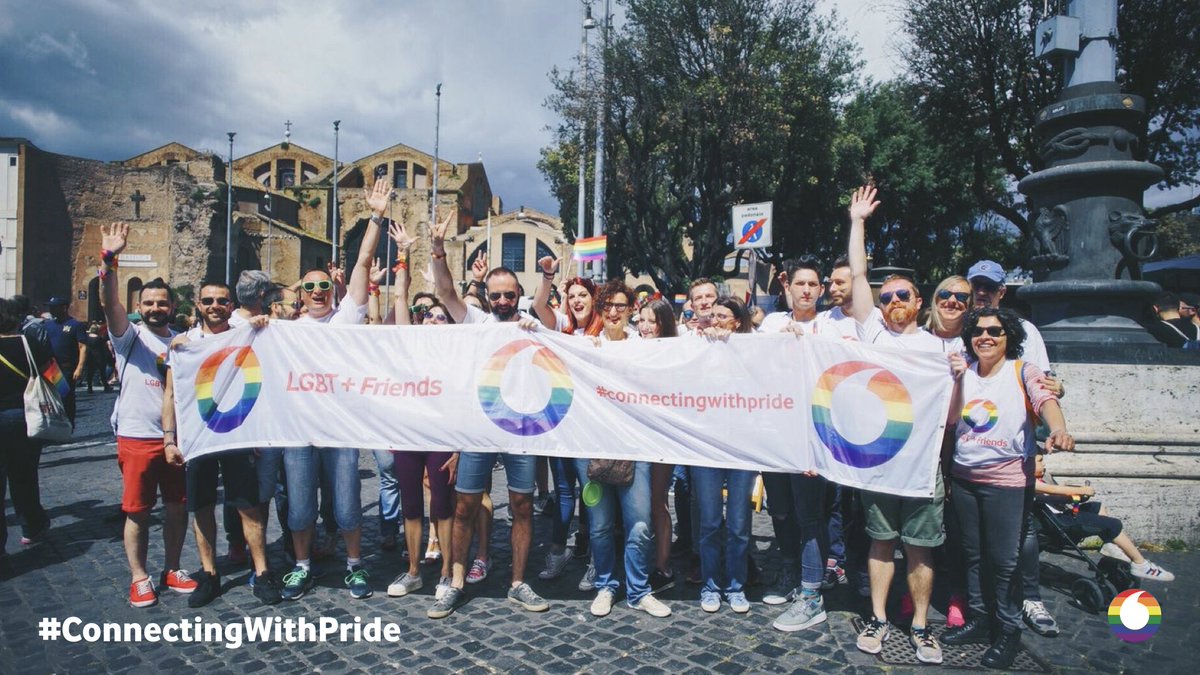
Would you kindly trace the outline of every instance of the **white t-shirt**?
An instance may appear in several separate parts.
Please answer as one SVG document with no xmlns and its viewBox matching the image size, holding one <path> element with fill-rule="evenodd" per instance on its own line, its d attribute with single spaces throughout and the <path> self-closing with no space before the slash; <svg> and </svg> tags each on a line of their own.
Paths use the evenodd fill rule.
<svg viewBox="0 0 1200 675">
<path fill-rule="evenodd" d="M 304 314 L 297 318 L 297 322 L 332 323 L 355 325 L 361 324 L 366 316 L 367 309 L 365 305 L 358 305 L 347 295 L 335 310 L 319 318 L 314 318 L 308 314 Z"/>
<path fill-rule="evenodd" d="M 853 317 L 845 314 L 842 307 L 838 306 L 825 311 L 819 314 L 819 317 L 824 323 L 827 335 L 836 334 L 846 340 L 859 340 L 858 336 L 856 323 Z"/>
<path fill-rule="evenodd" d="M 955 336 L 948 338 L 943 338 L 932 333 L 942 344 L 944 354 L 945 353 L 963 353 L 965 350 L 964 344 L 961 336 Z"/>
<path fill-rule="evenodd" d="M 495 315 L 484 311 L 473 305 L 467 304 L 466 306 L 467 312 L 461 324 L 472 324 L 498 322 L 498 320 Z M 518 310 L 518 314 L 514 322 L 522 318 L 534 318 L 522 311 Z"/>
<path fill-rule="evenodd" d="M 1021 324 L 1026 332 L 1026 338 L 1023 344 L 1023 351 L 1022 360 L 1034 364 L 1043 372 L 1051 370 L 1048 354 L 1044 340 L 1036 326 L 1025 319 L 1021 319 Z"/>
<path fill-rule="evenodd" d="M 164 337 L 155 334 L 143 325 L 130 324 L 129 328 L 122 336 L 110 335 L 116 358 L 116 368 L 120 378 L 120 392 L 110 420 L 115 432 L 122 437 L 145 439 L 161 439 L 163 435 L 162 424 L 163 386 L 165 379 L 165 361 L 169 345 L 174 336 L 173 332 Z"/>
<path fill-rule="evenodd" d="M 872 312 L 864 323 L 857 323 L 856 326 L 859 340 L 865 343 L 880 345 L 915 351 L 924 351 L 941 353 L 945 350 L 941 340 L 923 328 L 911 333 L 898 333 L 888 329 L 883 319 L 882 313 L 876 308 Z"/>
<path fill-rule="evenodd" d="M 842 337 L 857 340 L 857 335 L 852 332 L 847 336 L 845 330 L 846 326 L 830 320 L 826 313 L 819 313 L 812 319 L 805 321 L 796 321 L 792 316 L 792 312 L 775 312 L 767 315 L 757 331 L 761 333 L 775 333 L 783 331 L 793 324 L 799 324 L 803 329 L 806 335 L 820 335 L 830 337 Z M 848 327 L 853 331 L 852 319 Z"/>
</svg>

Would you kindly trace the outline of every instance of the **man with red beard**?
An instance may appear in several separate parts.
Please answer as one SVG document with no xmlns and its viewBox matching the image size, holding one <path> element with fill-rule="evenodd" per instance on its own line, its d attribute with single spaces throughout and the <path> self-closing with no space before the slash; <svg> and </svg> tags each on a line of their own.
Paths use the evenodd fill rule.
<svg viewBox="0 0 1200 675">
<path fill-rule="evenodd" d="M 873 616 L 858 637 L 857 647 L 864 652 L 878 654 L 892 629 L 887 620 L 886 601 L 895 570 L 894 551 L 898 539 L 904 543 L 908 583 L 914 606 L 910 643 L 920 661 L 926 663 L 942 663 L 941 648 L 926 624 L 933 583 L 932 550 L 944 542 L 944 489 L 941 471 L 937 471 L 933 499 L 910 498 L 868 491 L 861 492 L 866 519 L 866 531 L 871 540 L 868 564 Z M 882 285 L 878 310 L 872 305 L 865 245 L 865 222 L 879 206 L 874 186 L 862 186 L 853 195 L 849 211 L 851 220 L 848 254 L 852 279 L 852 315 L 856 321 L 858 337 L 863 342 L 910 350 L 942 353 L 941 340 L 918 326 L 916 318 L 923 302 L 912 279 L 898 275 L 889 276 Z"/>
<path fill-rule="evenodd" d="M 192 593 L 198 584 L 180 566 L 180 556 L 187 526 L 185 475 L 183 468 L 167 463 L 163 440 L 165 431 L 175 432 L 173 427 L 163 428 L 162 419 L 164 373 L 160 370 L 173 334 L 169 326 L 175 307 L 172 291 L 161 278 L 145 283 L 140 292 L 138 309 L 142 318 L 142 325 L 130 324 L 126 308 L 120 302 L 117 275 L 118 257 L 127 245 L 129 225 L 119 222 L 102 228 L 101 266 L 99 270 L 102 305 L 114 349 L 120 390 L 111 421 L 117 437 L 117 458 L 123 481 L 122 509 L 125 513 L 124 546 L 131 572 L 130 603 L 132 607 L 148 607 L 158 603 L 155 587 L 146 570 L 150 514 L 160 490 L 164 501 L 163 540 L 166 568 L 160 578 L 160 585 L 181 593 Z"/>
<path fill-rule="evenodd" d="M 265 531 L 265 512 L 260 506 L 258 479 L 253 450 L 233 450 L 205 456 L 187 462 L 186 477 L 189 510 L 194 514 L 194 529 L 202 570 L 195 575 L 198 586 L 188 599 L 189 608 L 205 606 L 220 594 L 221 588 L 216 566 L 216 531 L 215 508 L 217 497 L 218 472 L 223 486 L 225 503 L 236 508 L 255 571 L 254 595 L 266 605 L 280 603 L 280 592 L 267 566 Z M 221 282 L 204 282 L 201 286 L 198 300 L 201 311 L 201 323 L 173 342 L 172 347 L 230 330 L 233 300 L 229 287 Z M 173 373 L 168 355 L 162 410 L 164 428 L 164 446 L 169 464 L 182 465 L 184 459 L 177 444 Z M 245 320 L 257 328 L 265 327 L 268 317 L 255 315 Z"/>
</svg>

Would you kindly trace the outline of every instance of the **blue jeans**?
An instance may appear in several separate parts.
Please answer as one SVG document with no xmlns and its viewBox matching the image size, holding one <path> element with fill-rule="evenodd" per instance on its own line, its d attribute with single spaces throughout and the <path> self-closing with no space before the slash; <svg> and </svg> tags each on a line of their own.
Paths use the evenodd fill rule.
<svg viewBox="0 0 1200 675">
<path fill-rule="evenodd" d="M 469 452 L 465 451 L 460 454 L 457 470 L 456 491 L 465 494 L 481 494 L 485 491 L 494 465 L 498 456 L 505 467 L 508 490 L 513 493 L 533 495 L 535 488 L 536 462 L 537 457 L 533 455 L 522 455 L 510 453 L 480 452 Z"/>
<path fill-rule="evenodd" d="M 608 589 L 616 593 L 618 582 L 614 575 L 615 559 L 615 544 L 613 534 L 618 501 L 626 535 L 624 557 L 627 602 L 634 605 L 650 592 L 648 577 L 653 555 L 653 532 L 650 522 L 650 465 L 645 462 L 635 462 L 633 482 L 624 488 L 600 483 L 603 491 L 600 501 L 594 506 L 588 507 L 592 558 L 596 573 L 595 585 L 597 590 Z M 576 458 L 574 465 L 579 477 L 586 477 L 589 460 Z"/>
<path fill-rule="evenodd" d="M 381 536 L 391 535 L 395 536 L 399 531 L 400 517 L 401 513 L 399 487 L 394 474 L 394 463 L 392 453 L 387 450 L 372 450 L 377 464 L 379 479 L 379 510 L 380 532 Z"/>
<path fill-rule="evenodd" d="M 302 531 L 315 524 L 318 509 L 317 494 L 319 487 L 319 471 L 323 471 L 328 478 L 332 487 L 335 520 L 342 531 L 352 531 L 361 526 L 361 482 L 358 472 L 359 450 L 351 448 L 330 448 L 294 447 L 285 449 L 283 453 L 288 495 L 288 526 L 293 531 Z"/>
<path fill-rule="evenodd" d="M 581 476 L 576 472 L 575 460 L 550 457 L 550 467 L 554 482 L 557 501 L 557 513 L 552 528 L 551 543 L 558 546 L 565 546 L 569 534 L 570 526 L 576 510 L 577 498 L 576 485 L 586 481 L 586 475 Z M 581 513 L 580 532 L 576 539 L 577 545 L 587 541 L 587 517 Z"/>
<path fill-rule="evenodd" d="M 743 591 L 747 575 L 747 562 L 751 525 L 751 494 L 757 472 L 740 470 L 691 467 L 692 500 L 699 503 L 699 549 L 701 561 L 701 574 L 704 581 L 703 591 L 732 593 Z M 725 508 L 726 531 L 725 542 L 721 541 L 722 487 L 728 488 L 728 498 Z M 725 555 L 724 575 L 721 568 L 722 542 Z"/>
</svg>

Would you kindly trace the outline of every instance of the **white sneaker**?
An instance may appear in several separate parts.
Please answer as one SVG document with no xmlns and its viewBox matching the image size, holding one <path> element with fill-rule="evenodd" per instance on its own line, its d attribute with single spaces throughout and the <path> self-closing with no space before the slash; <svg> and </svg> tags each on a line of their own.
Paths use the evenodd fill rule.
<svg viewBox="0 0 1200 675">
<path fill-rule="evenodd" d="M 599 590 L 590 608 L 592 616 L 601 617 L 606 616 L 611 613 L 612 608 L 614 601 L 614 594 L 612 590 L 605 588 Z"/>
<path fill-rule="evenodd" d="M 1135 563 L 1131 564 L 1130 569 L 1133 576 L 1144 579 L 1166 582 L 1172 581 L 1176 578 L 1174 574 L 1162 568 L 1149 560 L 1140 565 Z"/>
<path fill-rule="evenodd" d="M 1128 555 L 1126 555 L 1115 543 L 1110 542 L 1102 544 L 1098 552 L 1103 556 L 1122 561 L 1128 563 L 1132 562 Z"/>
<path fill-rule="evenodd" d="M 652 616 L 661 618 L 666 617 L 671 615 L 671 608 L 650 594 L 646 594 L 636 604 L 630 603 L 631 608 L 644 611 Z"/>
<path fill-rule="evenodd" d="M 421 589 L 423 586 L 423 580 L 418 576 L 414 576 L 405 572 L 399 576 L 388 586 L 387 591 L 388 596 L 393 597 L 401 597 Z"/>
<path fill-rule="evenodd" d="M 578 589 L 583 592 L 589 592 L 595 590 L 595 586 L 596 572 L 593 564 L 589 563 L 584 575 L 578 585 Z"/>
<path fill-rule="evenodd" d="M 438 584 L 435 587 L 435 600 L 440 600 L 444 597 L 451 587 L 451 578 L 447 576 L 440 577 Z"/>
</svg>

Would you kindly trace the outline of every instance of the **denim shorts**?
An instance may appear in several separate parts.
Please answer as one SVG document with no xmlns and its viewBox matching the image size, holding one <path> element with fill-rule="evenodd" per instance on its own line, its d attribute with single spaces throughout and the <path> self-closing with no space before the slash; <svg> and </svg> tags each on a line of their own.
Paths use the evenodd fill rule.
<svg viewBox="0 0 1200 675">
<path fill-rule="evenodd" d="M 504 465 L 509 492 L 521 494 L 532 494 L 535 490 L 536 456 L 489 452 L 464 452 L 460 454 L 457 470 L 456 491 L 465 494 L 482 494 L 486 489 L 489 477 L 498 457 Z"/>
<path fill-rule="evenodd" d="M 943 478 L 939 470 L 936 477 L 934 498 L 904 497 L 876 492 L 860 491 L 866 518 L 866 532 L 871 539 L 879 541 L 891 541 L 898 538 L 907 545 L 930 548 L 940 546 L 945 540 L 944 514 L 945 492 Z"/>
</svg>

